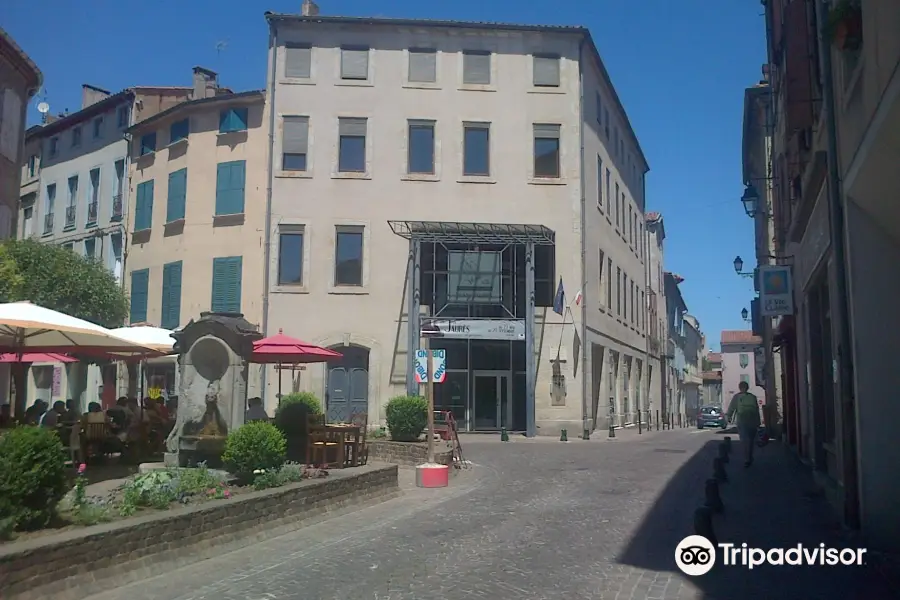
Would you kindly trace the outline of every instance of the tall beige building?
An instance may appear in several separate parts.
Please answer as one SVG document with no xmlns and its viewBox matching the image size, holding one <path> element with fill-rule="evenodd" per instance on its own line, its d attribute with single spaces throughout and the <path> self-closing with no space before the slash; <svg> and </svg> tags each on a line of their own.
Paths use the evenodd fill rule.
<svg viewBox="0 0 900 600">
<path fill-rule="evenodd" d="M 465 430 L 511 430 L 557 436 L 563 428 L 572 436 L 607 426 L 607 398 L 614 397 L 616 425 L 635 424 L 640 406 L 650 411 L 651 378 L 648 367 L 644 176 L 649 166 L 587 29 L 579 28 L 267 14 L 270 27 L 269 94 L 273 133 L 265 319 L 266 333 L 278 331 L 342 351 L 344 361 L 307 369 L 293 385 L 325 396 L 332 419 L 366 410 L 372 423 L 384 420 L 386 403 L 392 395 L 420 393 L 414 370 L 421 329 L 433 332 L 431 346 L 446 351 L 446 380 L 435 386 L 437 408 L 452 411 Z M 269 403 L 276 385 L 274 371 L 266 378 Z"/>
</svg>

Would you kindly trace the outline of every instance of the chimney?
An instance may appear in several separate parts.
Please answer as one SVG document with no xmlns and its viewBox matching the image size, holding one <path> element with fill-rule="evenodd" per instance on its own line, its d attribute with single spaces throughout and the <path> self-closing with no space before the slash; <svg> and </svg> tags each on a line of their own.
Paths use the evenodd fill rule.
<svg viewBox="0 0 900 600">
<path fill-rule="evenodd" d="M 310 16 L 319 16 L 319 8 L 317 4 L 311 0 L 303 0 L 301 8 L 301 15 L 309 17 Z"/>
<path fill-rule="evenodd" d="M 86 84 L 82 84 L 82 93 L 81 110 L 82 110 L 107 98 L 112 94 L 109 91 L 93 86 Z"/>
<path fill-rule="evenodd" d="M 217 78 L 217 73 L 208 69 L 199 66 L 193 67 L 193 88 L 192 99 L 196 100 L 208 98 L 215 96 L 218 87 Z"/>
</svg>

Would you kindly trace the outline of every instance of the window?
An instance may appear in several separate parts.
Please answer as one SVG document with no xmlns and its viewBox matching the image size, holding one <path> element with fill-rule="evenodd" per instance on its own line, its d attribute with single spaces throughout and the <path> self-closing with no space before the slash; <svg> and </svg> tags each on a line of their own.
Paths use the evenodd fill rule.
<svg viewBox="0 0 900 600">
<path fill-rule="evenodd" d="M 739 356 L 739 362 L 740 366 L 743 370 L 745 367 L 746 369 L 749 364 L 749 355 L 745 353 L 741 353 Z"/>
<path fill-rule="evenodd" d="M 149 269 L 134 270 L 131 274 L 130 297 L 130 310 L 129 321 L 131 324 L 147 322 L 147 311 L 149 284 Z"/>
<path fill-rule="evenodd" d="M 640 240 L 638 237 L 638 225 L 637 214 L 632 215 L 632 238 L 635 245 L 635 250 L 640 244 Z M 631 209 L 628 210 L 631 212 Z"/>
<path fill-rule="evenodd" d="M 28 177 L 30 178 L 35 176 L 37 167 L 37 155 L 31 155 L 28 160 L 27 169 Z"/>
<path fill-rule="evenodd" d="M 248 108 L 233 108 L 221 111 L 219 121 L 219 133 L 231 133 L 235 132 L 246 131 L 248 127 Z"/>
<path fill-rule="evenodd" d="M 468 85 L 489 85 L 491 82 L 491 53 L 484 51 L 463 51 L 463 84 Z"/>
<path fill-rule="evenodd" d="M 533 85 L 536 87 L 560 87 L 560 57 L 556 55 L 533 55 Z"/>
<path fill-rule="evenodd" d="M 610 135 L 609 116 L 608 108 L 604 108 L 604 133 L 606 138 L 609 138 Z"/>
<path fill-rule="evenodd" d="M 464 123 L 463 174 L 467 176 L 490 176 L 490 123 Z"/>
<path fill-rule="evenodd" d="M 103 122 L 104 124 L 103 116 L 96 118 L 93 122 L 93 138 L 98 139 L 102 136 Z"/>
<path fill-rule="evenodd" d="M 616 270 L 617 277 L 616 280 L 616 293 L 617 297 L 616 302 L 616 313 L 621 316 L 622 312 L 622 277 L 621 268 L 617 267 Z"/>
<path fill-rule="evenodd" d="M 344 173 L 349 172 L 364 173 L 366 169 L 366 150 L 367 118 L 339 118 L 339 146 L 338 171 Z"/>
<path fill-rule="evenodd" d="M 122 196 L 125 174 L 125 162 L 123 158 L 114 162 L 114 168 L 112 192 L 113 192 L 112 205 L 112 211 L 111 220 L 121 220 L 123 211 L 122 200 Z"/>
<path fill-rule="evenodd" d="M 597 159 L 597 206 L 602 209 L 603 207 L 603 178 L 602 180 L 603 172 L 603 164 L 602 159 L 598 154 Z"/>
<path fill-rule="evenodd" d="M 436 82 L 436 65 L 437 51 L 433 49 L 421 49 L 409 48 L 408 82 L 432 83 Z"/>
<path fill-rule="evenodd" d="M 56 190 L 56 184 L 48 184 L 46 190 L 46 212 L 52 214 L 55 202 Z"/>
<path fill-rule="evenodd" d="M 362 286 L 363 282 L 363 229 L 359 227 L 337 227 L 336 232 L 335 278 L 334 282 L 335 286 Z"/>
<path fill-rule="evenodd" d="M 534 124 L 534 178 L 560 178 L 560 125 L 540 124 Z"/>
<path fill-rule="evenodd" d="M 606 284 L 607 300 L 606 304 L 608 309 L 611 311 L 613 306 L 612 297 L 612 260 L 607 258 L 606 280 Z"/>
<path fill-rule="evenodd" d="M 603 302 L 604 292 L 604 277 L 605 255 L 604 251 L 601 249 L 599 249 L 599 257 L 598 284 L 599 291 L 598 296 L 600 299 L 600 305 L 602 306 Z"/>
<path fill-rule="evenodd" d="M 186 201 L 186 190 L 187 168 L 183 168 L 169 174 L 166 216 L 166 223 L 170 223 L 185 219 Z"/>
<path fill-rule="evenodd" d="M 176 261 L 164 265 L 163 270 L 163 276 L 161 306 L 161 316 L 160 327 L 172 330 L 179 328 L 180 323 L 181 292 L 182 280 L 182 261 Z"/>
<path fill-rule="evenodd" d="M 308 117 L 296 116 L 284 116 L 283 121 L 282 160 L 282 170 L 302 172 L 307 171 L 308 140 L 309 122 Z"/>
<path fill-rule="evenodd" d="M 242 257 L 238 256 L 214 258 L 213 263 L 211 310 L 215 312 L 226 312 L 239 313 L 241 306 L 242 278 Z"/>
<path fill-rule="evenodd" d="M 435 138 L 434 121 L 418 121 L 410 120 L 408 127 L 408 174 L 435 174 L 434 152 Z"/>
<path fill-rule="evenodd" d="M 602 97 L 600 93 L 596 93 L 595 97 L 596 115 L 596 120 L 598 125 L 602 130 L 603 116 L 603 106 Z M 598 129 L 598 136 L 600 132 Z"/>
<path fill-rule="evenodd" d="M 633 217 L 632 212 L 632 208 L 629 204 L 628 209 L 628 216 L 627 220 L 624 224 L 624 229 L 627 237 L 630 244 L 634 242 L 634 232 L 632 228 Z"/>
<path fill-rule="evenodd" d="M 77 203 L 78 193 L 79 179 L 77 175 L 69 178 L 68 181 L 68 200 L 67 207 L 74 207 Z"/>
<path fill-rule="evenodd" d="M 79 125 L 72 130 L 72 147 L 76 147 L 80 146 L 82 137 L 82 129 Z"/>
<path fill-rule="evenodd" d="M 285 78 L 311 79 L 311 46 L 307 44 L 295 44 L 289 43 L 285 45 Z"/>
<path fill-rule="evenodd" d="M 84 240 L 84 253 L 85 257 L 91 259 L 95 258 L 96 246 L 96 238 L 89 238 Z"/>
<path fill-rule="evenodd" d="M 631 307 L 630 320 L 633 326 L 635 324 L 636 302 L 636 287 L 633 281 L 629 281 L 630 299 L 630 305 Z"/>
<path fill-rule="evenodd" d="M 56 157 L 58 153 L 59 139 L 58 137 L 52 137 L 49 142 L 49 154 L 51 158 Z"/>
<path fill-rule="evenodd" d="M 629 314 L 628 310 L 629 296 L 629 280 L 627 275 L 623 274 L 622 279 L 623 303 L 623 320 L 627 323 Z"/>
<path fill-rule="evenodd" d="M 156 148 L 156 134 L 157 133 L 154 132 L 143 135 L 140 140 L 140 150 L 139 155 L 144 156 L 155 152 Z"/>
<path fill-rule="evenodd" d="M 303 284 L 304 233 L 302 229 L 297 231 L 283 232 L 279 234 L 278 277 L 277 281 L 280 286 L 293 285 L 299 286 Z"/>
<path fill-rule="evenodd" d="M 615 212 L 616 222 L 616 227 L 620 228 L 621 199 L 620 196 L 620 187 L 618 182 L 616 182 L 615 187 L 615 194 L 616 208 Z"/>
<path fill-rule="evenodd" d="M 348 80 L 364 81 L 368 79 L 369 67 L 369 47 L 345 47 L 341 49 L 341 79 Z"/>
<path fill-rule="evenodd" d="M 244 214 L 245 192 L 245 174 L 246 162 L 242 160 L 222 163 L 217 164 L 216 198 L 215 215 L 219 216 Z"/>
<path fill-rule="evenodd" d="M 154 188 L 154 180 L 148 180 L 137 185 L 136 192 L 135 215 L 134 231 L 142 231 L 150 229 L 152 225 L 152 219 Z"/>
<path fill-rule="evenodd" d="M 170 144 L 173 144 L 177 142 L 188 138 L 190 131 L 190 123 L 189 119 L 184 119 L 173 123 L 170 127 Z"/>
<path fill-rule="evenodd" d="M 100 168 L 95 168 L 90 171 L 89 176 L 89 192 L 88 205 L 87 224 L 97 223 L 100 185 Z"/>
<path fill-rule="evenodd" d="M 123 128 L 127 127 L 129 120 L 129 110 L 127 106 L 122 106 L 117 109 L 117 124 L 118 128 Z"/>
<path fill-rule="evenodd" d="M 646 328 L 646 299 L 645 292 L 642 290 L 640 295 L 641 299 L 640 327 L 643 332 Z"/>
<path fill-rule="evenodd" d="M 750 376 L 746 374 L 741 374 L 740 377 L 740 381 L 748 384 L 748 387 L 750 384 Z"/>
<path fill-rule="evenodd" d="M 607 213 L 607 218 L 609 218 L 609 214 L 612 208 L 610 203 L 612 198 L 611 193 L 611 173 L 608 167 L 605 172 L 605 185 L 606 191 Z"/>
</svg>

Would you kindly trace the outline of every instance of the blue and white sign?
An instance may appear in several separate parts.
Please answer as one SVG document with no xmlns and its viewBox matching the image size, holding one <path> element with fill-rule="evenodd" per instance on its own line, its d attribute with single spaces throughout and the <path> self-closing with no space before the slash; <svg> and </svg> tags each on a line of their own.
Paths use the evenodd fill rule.
<svg viewBox="0 0 900 600">
<path fill-rule="evenodd" d="M 432 366 L 434 383 L 442 383 L 446 377 L 446 352 L 443 348 L 436 350 L 432 350 Z M 428 350 L 424 349 L 418 349 L 416 353 L 415 374 L 417 383 L 428 383 L 428 372 L 427 368 L 428 358 Z"/>
</svg>

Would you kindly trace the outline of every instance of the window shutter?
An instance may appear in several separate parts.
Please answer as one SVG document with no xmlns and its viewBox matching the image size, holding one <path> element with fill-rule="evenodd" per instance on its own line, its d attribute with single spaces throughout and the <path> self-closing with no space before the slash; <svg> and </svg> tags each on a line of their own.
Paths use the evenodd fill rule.
<svg viewBox="0 0 900 600">
<path fill-rule="evenodd" d="M 237 108 L 233 110 L 233 122 L 236 128 L 232 131 L 242 131 L 248 129 L 248 112 L 249 112 L 247 108 Z"/>
<path fill-rule="evenodd" d="M 311 75 L 311 47 L 307 45 L 287 45 L 285 49 L 285 77 L 292 78 L 309 79 Z"/>
<path fill-rule="evenodd" d="M 544 124 L 534 124 L 534 137 L 542 139 L 558 139 L 560 136 L 560 125 Z"/>
<path fill-rule="evenodd" d="M 341 136 L 366 137 L 367 120 L 363 118 L 341 118 L 339 121 L 339 135 Z"/>
<path fill-rule="evenodd" d="M 185 218 L 186 194 L 186 183 L 187 169 L 184 168 L 177 171 L 170 173 L 167 203 L 167 222 L 172 222 Z"/>
<path fill-rule="evenodd" d="M 436 58 L 437 54 L 435 50 L 421 49 L 409 49 L 409 65 L 408 80 L 411 82 L 422 82 L 431 83 L 436 82 Z"/>
<path fill-rule="evenodd" d="M 131 282 L 130 317 L 129 319 L 130 323 L 138 323 L 147 321 L 147 301 L 149 282 L 149 269 L 141 269 L 131 273 Z"/>
<path fill-rule="evenodd" d="M 182 279 L 182 260 L 164 265 L 163 278 L 162 305 L 162 316 L 160 326 L 166 329 L 176 329 L 180 324 L 181 285 Z"/>
<path fill-rule="evenodd" d="M 135 216 L 135 231 L 143 231 L 151 228 L 152 224 L 153 197 L 154 191 L 154 180 L 149 180 L 138 185 Z"/>
<path fill-rule="evenodd" d="M 308 142 L 308 129 L 309 121 L 308 117 L 284 116 L 282 149 L 283 153 L 292 154 L 307 154 Z"/>
<path fill-rule="evenodd" d="M 488 52 L 466 52 L 463 56 L 463 81 L 465 84 L 486 85 L 491 83 L 491 54 Z"/>
<path fill-rule="evenodd" d="M 217 168 L 216 193 L 216 199 L 215 214 L 220 215 L 229 214 L 228 209 L 228 196 L 230 181 L 230 163 L 218 163 Z"/>
<path fill-rule="evenodd" d="M 341 79 L 364 80 L 368 80 L 368 68 L 369 48 L 341 48 Z"/>
<path fill-rule="evenodd" d="M 245 189 L 245 161 L 233 161 L 231 165 L 230 183 L 231 189 L 231 199 L 233 214 L 242 214 L 244 211 Z"/>
<path fill-rule="evenodd" d="M 558 87 L 560 84 L 560 59 L 555 56 L 534 56 L 533 65 L 533 86 L 552 87 Z"/>
<path fill-rule="evenodd" d="M 242 257 L 220 257 L 214 259 L 213 272 L 212 300 L 211 307 L 214 312 L 240 312 L 240 302 L 242 279 Z"/>
</svg>

